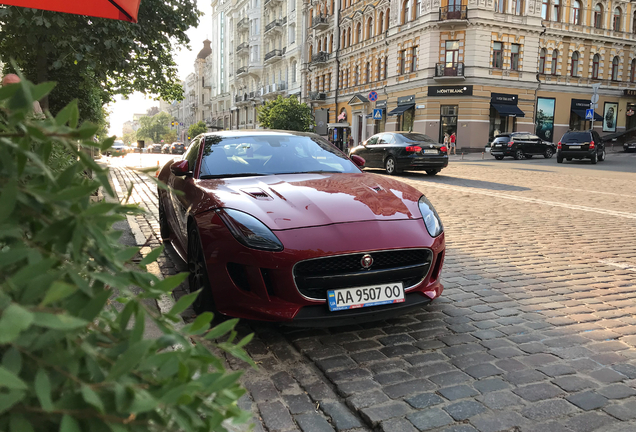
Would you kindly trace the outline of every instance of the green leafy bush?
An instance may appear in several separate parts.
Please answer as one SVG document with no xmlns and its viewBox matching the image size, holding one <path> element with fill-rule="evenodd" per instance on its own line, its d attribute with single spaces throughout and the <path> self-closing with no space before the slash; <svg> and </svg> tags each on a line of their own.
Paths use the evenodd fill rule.
<svg viewBox="0 0 636 432">
<path fill-rule="evenodd" d="M 183 274 L 161 280 L 146 271 L 146 265 L 155 261 L 161 250 L 155 249 L 138 262 L 132 261 L 140 248 L 127 248 L 118 243 L 119 232 L 112 229 L 112 224 L 140 211 L 137 207 L 116 202 L 90 202 L 91 194 L 101 186 L 107 194 L 114 196 L 108 181 L 108 172 L 79 149 L 80 145 L 107 148 L 112 145 L 113 139 L 98 143 L 91 141 L 97 127 L 90 124 L 77 125 L 78 111 L 75 102 L 61 110 L 55 118 L 35 119 L 29 114 L 33 103 L 54 88 L 49 82 L 37 86 L 24 82 L 0 89 L 0 330 L 0 430 L 9 432 L 52 431 L 72 432 L 81 431 L 224 431 L 223 420 L 245 421 L 248 415 L 237 407 L 236 401 L 244 392 L 237 382 L 241 372 L 228 373 L 219 358 L 209 350 L 214 346 L 249 362 L 241 347 L 250 341 L 250 336 L 236 342 L 235 320 L 227 321 L 210 330 L 211 314 L 202 314 L 192 323 L 178 329 L 179 315 L 194 299 L 196 293 L 182 297 L 169 313 L 163 316 L 143 302 L 170 292 L 185 279 Z M 154 321 L 163 334 L 158 339 L 143 339 L 146 320 Z M 130 286 L 141 287 L 141 293 L 136 295 L 131 292 Z M 51 161 L 57 155 L 72 155 L 60 158 L 52 168 Z M 79 174 L 92 170 L 94 179 Z M 218 337 L 225 337 L 225 342 L 212 344 Z"/>
</svg>

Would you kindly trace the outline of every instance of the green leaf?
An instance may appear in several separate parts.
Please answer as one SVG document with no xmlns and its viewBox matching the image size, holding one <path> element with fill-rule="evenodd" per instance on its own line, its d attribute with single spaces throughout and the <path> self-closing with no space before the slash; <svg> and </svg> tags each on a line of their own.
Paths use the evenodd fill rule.
<svg viewBox="0 0 636 432">
<path fill-rule="evenodd" d="M 188 277 L 188 273 L 179 273 L 179 274 L 172 276 L 166 278 L 159 282 L 155 284 L 153 288 L 161 291 L 166 293 L 170 292 L 180 285 Z"/>
<path fill-rule="evenodd" d="M 82 385 L 81 389 L 81 393 L 85 402 L 91 405 L 95 408 L 102 413 L 104 412 L 104 406 L 98 394 L 87 385 Z"/>
<path fill-rule="evenodd" d="M 239 320 L 235 318 L 223 322 L 216 326 L 212 329 L 205 335 L 205 339 L 209 340 L 216 339 L 224 335 L 230 331 L 234 329 Z"/>
<path fill-rule="evenodd" d="M 90 323 L 86 321 L 66 314 L 52 314 L 50 313 L 34 312 L 34 324 L 38 326 L 55 330 L 63 330 L 61 331 L 72 330 L 86 326 Z"/>
<path fill-rule="evenodd" d="M 163 251 L 164 250 L 164 246 L 162 245 L 154 249 L 149 253 L 141 260 L 140 265 L 145 266 L 156 261 L 159 256 Z"/>
<path fill-rule="evenodd" d="M 12 413 L 10 419 L 10 432 L 35 432 L 31 424 L 22 414 Z"/>
<path fill-rule="evenodd" d="M 59 432 L 82 432 L 78 423 L 74 418 L 69 415 L 64 415 L 61 422 Z"/>
<path fill-rule="evenodd" d="M 91 321 L 96 318 L 100 311 L 101 311 L 108 300 L 112 293 L 109 289 L 104 289 L 86 304 L 79 314 L 79 317 L 87 321 Z"/>
<path fill-rule="evenodd" d="M 119 251 L 116 255 L 116 259 L 122 262 L 127 262 L 137 255 L 141 248 L 137 247 L 130 247 Z"/>
<path fill-rule="evenodd" d="M 150 348 L 154 341 L 150 340 L 144 340 L 132 345 L 132 346 L 119 357 L 111 369 L 107 379 L 111 381 L 117 380 L 119 377 L 133 369 L 135 366 L 141 362 Z"/>
<path fill-rule="evenodd" d="M 151 394 L 144 390 L 136 390 L 135 392 L 133 401 L 129 409 L 133 413 L 138 414 L 144 412 L 150 411 L 156 408 L 158 404 L 158 402 Z"/>
<path fill-rule="evenodd" d="M 22 360 L 20 352 L 14 347 L 10 347 L 4 354 L 2 358 L 2 364 L 6 369 L 15 374 L 19 376 L 22 366 Z"/>
<path fill-rule="evenodd" d="M 251 333 L 243 338 L 237 343 L 235 345 L 236 348 L 240 348 L 246 345 L 253 339 L 254 335 L 254 333 Z"/>
<path fill-rule="evenodd" d="M 39 368 L 36 374 L 34 385 L 36 395 L 39 401 L 42 408 L 43 409 L 48 412 L 52 411 L 54 407 L 51 398 L 51 384 L 47 373 L 43 368 Z"/>
<path fill-rule="evenodd" d="M 187 309 L 196 299 L 200 292 L 198 291 L 182 296 L 176 303 L 169 312 L 169 315 L 177 315 L 181 313 Z"/>
<path fill-rule="evenodd" d="M 7 344 L 12 342 L 19 336 L 21 332 L 29 328 L 34 319 L 34 315 L 30 312 L 17 304 L 12 303 L 4 310 L 0 319 L 0 344 Z"/>
<path fill-rule="evenodd" d="M 99 186 L 97 183 L 91 183 L 91 184 L 79 186 L 72 187 L 53 195 L 50 199 L 54 201 L 65 201 L 73 199 L 77 199 L 79 197 L 83 197 L 90 196 L 93 192 L 97 190 Z"/>
<path fill-rule="evenodd" d="M 74 293 L 77 289 L 77 287 L 63 282 L 54 282 L 47 292 L 44 298 L 40 304 L 41 307 L 62 299 Z"/>
<path fill-rule="evenodd" d="M 107 150 L 112 147 L 116 138 L 115 136 L 104 139 L 100 145 L 100 150 L 103 152 Z"/>
<path fill-rule="evenodd" d="M 20 378 L 10 371 L 2 366 L 0 366 L 0 388 L 6 388 L 18 390 L 27 390 L 28 386 Z"/>
<path fill-rule="evenodd" d="M 91 205 L 83 212 L 83 216 L 89 216 L 106 214 L 119 206 L 117 203 L 100 202 Z"/>
<path fill-rule="evenodd" d="M 71 118 L 75 118 L 75 125 L 71 125 L 72 128 L 75 128 L 77 124 L 77 119 L 79 115 L 78 104 L 77 98 L 72 101 L 59 111 L 55 119 L 57 125 L 62 126 L 66 124 Z"/>
<path fill-rule="evenodd" d="M 6 393 L 0 393 L 0 414 L 1 414 L 12 408 L 12 407 L 26 397 L 26 391 L 12 390 Z"/>
<path fill-rule="evenodd" d="M 31 91 L 33 99 L 37 101 L 41 100 L 45 96 L 50 93 L 55 86 L 56 86 L 56 82 L 43 82 L 45 83 L 38 84 L 32 87 Z"/>
<path fill-rule="evenodd" d="M 189 325 L 189 329 L 187 329 L 188 333 L 192 334 L 196 334 L 206 330 L 209 326 L 210 323 L 214 317 L 214 314 L 211 312 L 205 312 L 197 316 L 197 317 L 193 323 Z"/>
<path fill-rule="evenodd" d="M 14 263 L 26 258 L 30 250 L 25 247 L 11 247 L 6 252 L 0 253 L 0 267 L 6 266 Z"/>
<path fill-rule="evenodd" d="M 16 204 L 17 198 L 18 187 L 17 178 L 14 177 L 9 179 L 2 187 L 2 191 L 0 194 L 0 222 L 2 222 L 9 217 L 14 210 Z"/>
</svg>

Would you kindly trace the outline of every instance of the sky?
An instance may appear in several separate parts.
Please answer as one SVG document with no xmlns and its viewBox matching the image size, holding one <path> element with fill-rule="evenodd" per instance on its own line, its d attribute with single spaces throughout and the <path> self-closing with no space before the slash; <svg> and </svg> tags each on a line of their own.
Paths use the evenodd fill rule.
<svg viewBox="0 0 636 432">
<path fill-rule="evenodd" d="M 210 37 L 211 9 L 211 2 L 208 0 L 197 0 L 198 9 L 206 15 L 201 16 L 198 28 L 191 28 L 187 33 L 190 39 L 190 50 L 182 49 L 174 52 L 173 55 L 178 68 L 179 79 L 184 80 L 189 73 L 193 72 L 194 62 L 198 53 L 203 47 L 203 40 Z M 115 97 L 115 102 L 108 105 L 107 108 L 110 113 L 109 119 L 110 123 L 109 134 L 114 135 L 121 136 L 123 123 L 132 119 L 134 113 L 144 113 L 153 106 L 159 106 L 159 102 L 152 99 L 149 95 L 145 95 L 141 93 L 135 93 L 125 100 L 120 96 Z"/>
</svg>

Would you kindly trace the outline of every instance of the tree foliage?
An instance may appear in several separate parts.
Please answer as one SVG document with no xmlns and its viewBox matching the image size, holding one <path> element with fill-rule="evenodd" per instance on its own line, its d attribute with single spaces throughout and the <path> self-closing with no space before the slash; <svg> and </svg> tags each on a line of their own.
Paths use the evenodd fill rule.
<svg viewBox="0 0 636 432">
<path fill-rule="evenodd" d="M 172 118 L 167 112 L 160 112 L 152 117 L 144 116 L 139 119 L 140 127 L 137 131 L 137 136 L 142 137 L 147 137 L 156 143 L 160 142 L 164 135 L 168 133 L 170 129 L 170 125 Z"/>
<path fill-rule="evenodd" d="M 258 116 L 258 120 L 261 126 L 269 129 L 290 130 L 306 132 L 313 130 L 315 123 L 310 107 L 304 103 L 300 103 L 296 97 L 292 96 L 285 98 L 278 96 L 277 99 L 267 102 L 259 109 Z"/>
<path fill-rule="evenodd" d="M 147 271 L 145 267 L 155 261 L 162 249 L 151 250 L 140 262 L 133 259 L 141 249 L 124 247 L 118 243 L 119 232 L 112 229 L 112 224 L 142 211 L 136 206 L 122 204 L 115 200 L 93 203 L 89 198 L 98 187 L 115 198 L 108 180 L 108 170 L 98 165 L 79 148 L 77 143 L 106 150 L 113 144 L 113 138 L 96 144 L 92 138 L 99 127 L 86 123 L 79 125 L 77 104 L 73 103 L 61 110 L 55 118 L 36 119 L 29 115 L 33 101 L 45 95 L 53 86 L 48 83 L 34 86 L 25 80 L 21 83 L 0 88 L 0 314 L 0 431 L 95 431 L 99 432 L 194 431 L 224 431 L 223 420 L 246 418 L 235 402 L 244 392 L 237 383 L 240 373 L 226 373 L 220 359 L 211 353 L 211 341 L 222 337 L 226 339 L 215 346 L 249 362 L 241 347 L 250 341 L 250 336 L 236 342 L 235 319 L 209 330 L 212 314 L 202 314 L 194 322 L 179 329 L 175 327 L 179 315 L 194 299 L 196 293 L 182 297 L 167 315 L 159 315 L 147 302 L 169 293 L 186 278 L 184 273 L 161 280 Z M 163 335 L 155 339 L 144 339 L 144 328 L 147 320 L 152 320 Z M 52 166 L 50 157 L 57 152 L 69 155 L 65 164 Z M 94 179 L 79 174 L 88 169 L 93 170 Z M 131 293 L 130 286 L 139 286 L 139 293 Z"/>
<path fill-rule="evenodd" d="M 191 125 L 188 129 L 188 136 L 192 139 L 198 135 L 202 133 L 204 133 L 208 131 L 206 124 L 202 121 L 198 121 L 200 122 Z"/>
</svg>

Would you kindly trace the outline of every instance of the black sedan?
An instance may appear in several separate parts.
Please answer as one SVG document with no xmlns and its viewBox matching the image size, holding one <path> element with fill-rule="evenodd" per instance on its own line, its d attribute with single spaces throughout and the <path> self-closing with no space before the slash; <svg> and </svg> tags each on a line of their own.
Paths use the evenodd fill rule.
<svg viewBox="0 0 636 432">
<path fill-rule="evenodd" d="M 525 158 L 529 159 L 536 155 L 546 158 L 551 158 L 556 152 L 555 144 L 541 140 L 537 135 L 526 132 L 513 132 L 504 134 L 497 135 L 492 143 L 490 152 L 497 160 L 501 160 L 506 156 L 511 156 L 517 160 Z"/>
<path fill-rule="evenodd" d="M 152 153 L 162 153 L 162 144 L 158 143 L 154 144 L 153 144 L 150 149 Z"/>
<path fill-rule="evenodd" d="M 446 146 L 424 134 L 408 132 L 386 132 L 374 135 L 360 145 L 351 149 L 350 154 L 363 157 L 366 162 L 364 167 L 373 168 L 384 168 L 389 175 L 400 174 L 404 170 L 423 170 L 429 175 L 435 175 L 448 165 L 448 150 Z"/>
</svg>

